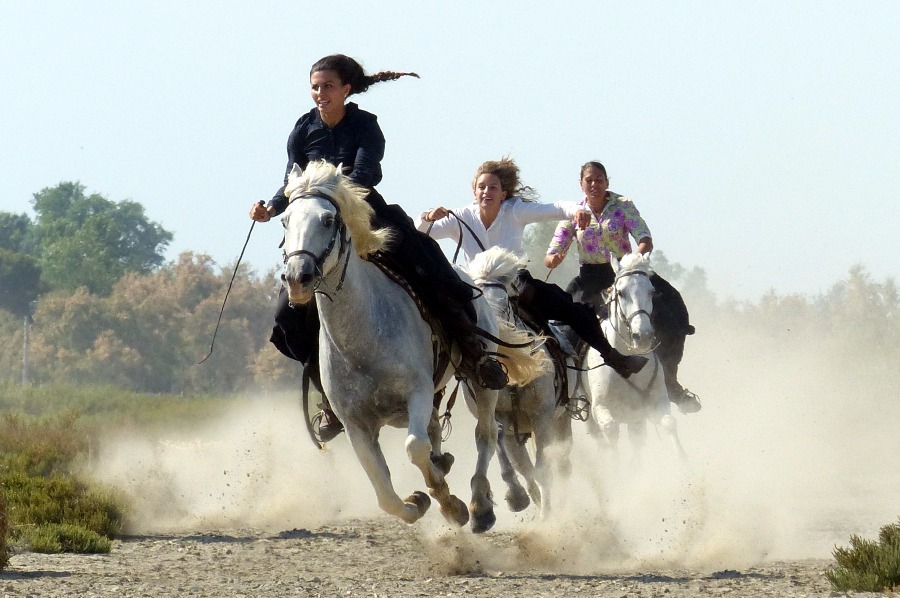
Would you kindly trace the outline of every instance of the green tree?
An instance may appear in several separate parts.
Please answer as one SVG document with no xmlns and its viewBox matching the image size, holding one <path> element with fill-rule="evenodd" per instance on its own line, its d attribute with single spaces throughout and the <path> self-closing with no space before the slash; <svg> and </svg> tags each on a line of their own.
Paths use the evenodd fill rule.
<svg viewBox="0 0 900 598">
<path fill-rule="evenodd" d="M 0 309 L 5 309 L 21 317 L 30 311 L 30 304 L 38 297 L 40 286 L 40 269 L 34 257 L 0 248 Z"/>
<path fill-rule="evenodd" d="M 34 195 L 33 204 L 36 215 L 35 231 L 39 247 L 39 261 L 43 278 L 51 288 L 72 291 L 83 285 L 92 293 L 109 295 L 114 283 L 128 272 L 147 274 L 164 262 L 163 253 L 173 236 L 158 224 L 148 220 L 141 205 L 132 201 L 112 202 L 97 194 L 85 195 L 85 187 L 78 183 L 64 182 L 57 186 L 45 189 Z"/>
<path fill-rule="evenodd" d="M 34 255 L 36 250 L 34 225 L 29 217 L 25 214 L 15 214 L 7 212 L 0 212 L 0 249 L 5 249 L 13 252 Z"/>
</svg>

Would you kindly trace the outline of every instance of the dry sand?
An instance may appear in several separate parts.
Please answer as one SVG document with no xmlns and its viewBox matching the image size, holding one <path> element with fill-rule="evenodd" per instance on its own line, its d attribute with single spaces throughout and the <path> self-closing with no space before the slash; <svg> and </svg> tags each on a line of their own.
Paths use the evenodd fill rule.
<svg viewBox="0 0 900 598">
<path fill-rule="evenodd" d="M 701 321 L 698 335 L 690 339 L 681 378 L 705 400 L 700 414 L 676 416 L 689 462 L 682 465 L 654 433 L 638 467 L 624 442 L 618 464 L 602 464 L 583 424 L 575 425 L 574 469 L 565 504 L 550 521 L 538 521 L 534 507 L 516 515 L 506 508 L 497 465 L 491 468 L 498 520 L 494 530 L 482 536 L 448 528 L 435 507 L 411 527 L 379 512 L 370 486 L 343 435 L 324 453 L 316 452 L 305 434 L 296 398 L 252 396 L 236 404 L 230 417 L 183 435 L 161 438 L 118 437 L 103 440 L 90 466 L 93 477 L 126 491 L 135 501 L 135 517 L 128 536 L 116 542 L 109 556 L 15 554 L 0 580 L 5 595 L 64 596 L 294 596 L 571 595 L 646 595 L 825 596 L 831 594 L 825 575 L 834 545 L 846 545 L 852 533 L 874 538 L 880 526 L 897 521 L 900 508 L 900 441 L 896 432 L 900 414 L 900 384 L 891 366 L 876 359 L 843 364 L 818 344 L 746 331 L 705 331 Z M 473 469 L 472 418 L 459 406 L 454 417 L 455 430 L 445 447 L 458 458 L 449 477 L 451 489 L 468 502 L 468 479 Z M 400 495 L 424 488 L 420 476 L 403 455 L 403 432 L 388 429 L 381 438 Z"/>
</svg>

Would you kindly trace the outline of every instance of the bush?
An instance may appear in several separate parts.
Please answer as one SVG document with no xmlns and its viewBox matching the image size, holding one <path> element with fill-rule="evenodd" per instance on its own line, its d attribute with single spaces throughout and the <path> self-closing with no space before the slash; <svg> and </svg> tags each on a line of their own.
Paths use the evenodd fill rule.
<svg viewBox="0 0 900 598">
<path fill-rule="evenodd" d="M 21 472 L 12 472 L 4 475 L 10 522 L 10 540 L 33 545 L 36 538 L 41 542 L 46 542 L 48 535 L 58 534 L 52 526 L 69 526 L 65 529 L 76 527 L 93 534 L 110 538 L 121 532 L 124 516 L 124 501 L 105 490 L 93 488 L 73 478 L 56 475 L 47 478 L 29 475 Z M 51 532 L 41 529 L 49 525 Z"/>
<path fill-rule="evenodd" d="M 853 535 L 850 539 L 850 548 L 836 547 L 833 554 L 838 565 L 825 573 L 835 591 L 865 591 L 872 592 L 895 591 L 900 589 L 900 522 L 880 528 L 878 543 Z"/>
<path fill-rule="evenodd" d="M 28 542 L 31 550 L 40 553 L 58 553 L 62 552 L 85 553 L 109 553 L 111 549 L 111 541 L 107 538 L 77 525 L 65 524 L 50 524 L 38 526 L 28 534 Z"/>
</svg>

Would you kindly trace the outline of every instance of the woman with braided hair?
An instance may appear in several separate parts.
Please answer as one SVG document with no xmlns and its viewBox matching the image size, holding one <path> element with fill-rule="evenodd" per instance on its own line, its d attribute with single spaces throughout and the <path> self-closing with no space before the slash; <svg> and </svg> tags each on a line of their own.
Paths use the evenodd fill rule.
<svg viewBox="0 0 900 598">
<path fill-rule="evenodd" d="M 392 268 L 398 269 L 458 345 L 462 354 L 461 373 L 474 376 L 485 387 L 497 389 L 504 387 L 509 379 L 500 363 L 485 353 L 485 348 L 475 335 L 475 311 L 471 304 L 473 289 L 461 280 L 435 241 L 416 230 L 410 217 L 397 205 L 389 205 L 374 188 L 382 179 L 381 161 L 384 155 L 385 139 L 375 115 L 360 109 L 355 102 L 345 102 L 350 95 L 364 93 L 373 84 L 409 76 L 419 78 L 416 73 L 383 71 L 368 75 L 356 60 L 340 53 L 322 58 L 312 65 L 310 72 L 311 97 L 316 106 L 298 120 L 289 136 L 287 146 L 288 159 L 283 184 L 266 206 L 253 204 L 249 217 L 262 223 L 283 212 L 289 204 L 283 190 L 294 164 L 304 168 L 312 161 L 324 160 L 343 169 L 343 173 L 356 183 L 370 190 L 366 200 L 375 210 L 375 226 L 391 228 L 393 240 L 385 255 Z M 309 366 L 311 379 L 318 387 L 318 318 L 314 301 L 304 306 L 291 306 L 282 288 L 270 341 L 284 354 Z M 320 439 L 326 441 L 337 435 L 343 427 L 326 405 L 319 429 Z"/>
</svg>

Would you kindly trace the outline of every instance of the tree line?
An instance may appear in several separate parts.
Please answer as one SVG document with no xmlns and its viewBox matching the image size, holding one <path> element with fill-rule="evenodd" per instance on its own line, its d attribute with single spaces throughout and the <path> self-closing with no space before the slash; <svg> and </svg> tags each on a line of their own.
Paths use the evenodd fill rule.
<svg viewBox="0 0 900 598">
<path fill-rule="evenodd" d="M 158 224 L 148 221 L 142 207 L 133 201 L 113 202 L 98 195 L 87 196 L 79 183 L 64 183 L 34 194 L 35 221 L 24 215 L 0 213 L 0 384 L 21 382 L 25 331 L 22 320 L 32 314 L 28 350 L 30 383 L 109 384 L 136 391 L 164 393 L 237 392 L 253 387 L 275 387 L 298 382 L 298 364 L 280 355 L 268 341 L 278 287 L 273 271 L 260 274 L 243 265 L 234 274 L 233 265 L 219 266 L 208 255 L 186 252 L 167 264 L 162 254 L 173 236 Z M 894 280 L 876 281 L 860 266 L 852 268 L 845 279 L 835 283 L 827 293 L 814 297 L 768 293 L 755 303 L 721 301 L 709 290 L 703 268 L 686 268 L 667 260 L 663 252 L 655 251 L 654 267 L 682 291 L 700 334 L 724 330 L 738 340 L 751 329 L 774 342 L 821 343 L 823 334 L 838 356 L 845 346 L 869 347 L 887 360 L 900 358 L 900 299 Z M 526 238 L 532 273 L 542 279 L 547 273 L 540 262 L 555 225 L 548 223 L 531 227 Z M 578 269 L 574 255 L 549 276 L 563 287 Z M 224 295 L 233 274 L 234 282 L 210 358 L 200 365 L 210 348 Z"/>
</svg>

